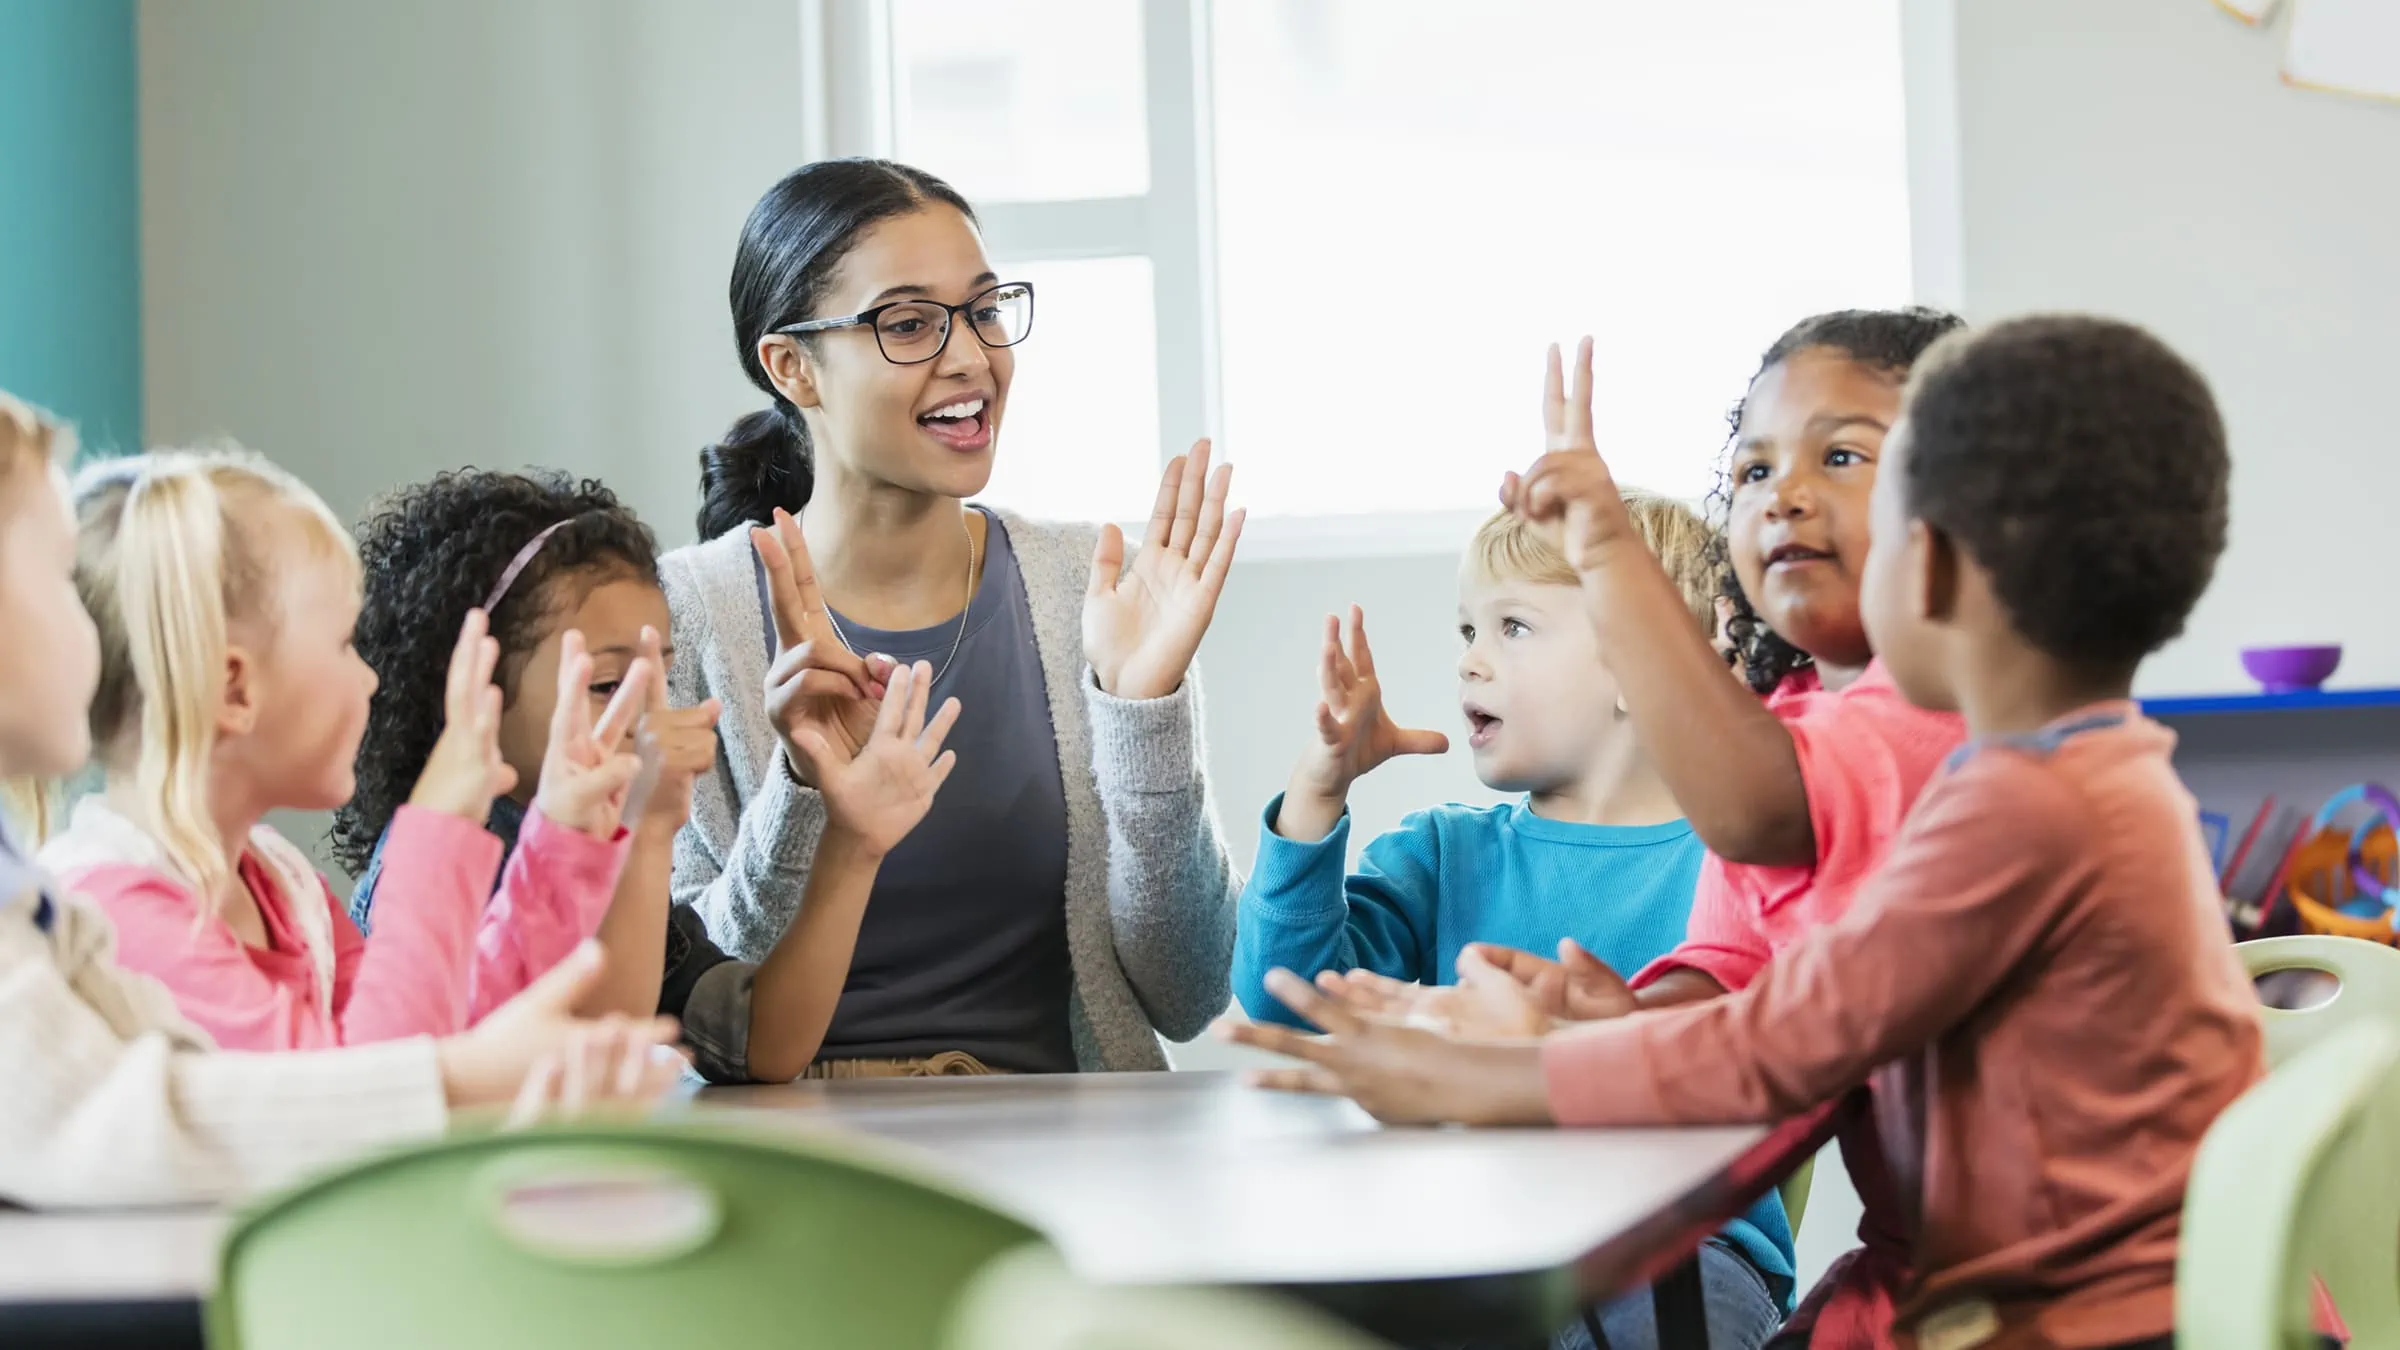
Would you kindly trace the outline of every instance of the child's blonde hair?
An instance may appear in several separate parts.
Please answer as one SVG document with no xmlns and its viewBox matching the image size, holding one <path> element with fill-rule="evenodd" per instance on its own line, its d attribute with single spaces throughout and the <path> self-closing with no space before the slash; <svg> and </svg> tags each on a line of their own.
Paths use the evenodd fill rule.
<svg viewBox="0 0 2400 1350">
<path fill-rule="evenodd" d="M 1704 633 L 1715 634 L 1715 603 L 1720 592 L 1715 554 L 1716 533 L 1693 506 L 1674 498 L 1637 488 L 1625 488 L 1621 494 L 1636 533 L 1660 561 Z M 1580 582 L 1558 539 L 1556 527 L 1539 527 L 1506 510 L 1491 516 L 1478 530 L 1468 548 L 1468 559 L 1487 578 L 1545 584 L 1576 585 Z"/>
<path fill-rule="evenodd" d="M 70 427 L 9 394 L 0 391 L 0 495 L 0 507 L 15 507 L 15 497 L 36 480 L 25 475 L 30 469 L 47 488 L 48 476 L 56 464 L 71 461 L 76 452 L 76 437 Z M 48 835 L 54 823 L 54 793 L 39 779 L 27 777 L 0 780 L 0 810 L 26 830 L 37 844 Z"/>
<path fill-rule="evenodd" d="M 93 741 L 104 762 L 125 755 L 129 736 L 139 730 L 132 764 L 139 812 L 174 866 L 205 895 L 214 895 L 233 870 L 211 816 L 206 786 L 233 622 L 281 617 L 268 612 L 277 565 L 272 539 L 295 523 L 314 564 L 330 562 L 357 576 L 358 558 L 350 536 L 323 501 L 299 481 L 256 454 L 230 449 L 154 452 L 95 464 L 78 478 L 74 494 L 79 531 L 76 584 L 99 632 L 102 670 L 90 713 Z"/>
</svg>

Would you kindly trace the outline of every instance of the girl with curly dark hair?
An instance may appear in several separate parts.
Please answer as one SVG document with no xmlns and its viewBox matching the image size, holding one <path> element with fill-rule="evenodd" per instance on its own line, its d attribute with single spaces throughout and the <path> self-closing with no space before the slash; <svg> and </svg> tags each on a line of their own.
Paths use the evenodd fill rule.
<svg viewBox="0 0 2400 1350">
<path fill-rule="evenodd" d="M 442 721 L 441 645 L 470 609 L 483 608 L 500 651 L 493 678 L 502 698 L 498 744 L 517 785 L 494 801 L 488 828 L 514 847 L 549 743 L 564 668 L 585 666 L 580 682 L 597 715 L 639 661 L 662 673 L 674 658 L 661 639 L 669 624 L 652 532 L 602 484 L 545 471 L 518 473 L 464 470 L 380 498 L 359 531 L 366 590 L 356 646 L 381 679 L 356 763 L 356 795 L 335 815 L 334 852 L 360 878 L 351 907 L 362 928 L 370 923 L 386 830 L 431 751 Z M 853 751 L 827 748 L 820 767 L 835 817 L 827 838 L 834 847 L 811 878 L 804 920 L 757 965 L 734 961 L 713 943 L 696 914 L 667 900 L 675 836 L 689 816 L 693 781 L 716 763 L 716 700 L 685 708 L 667 707 L 663 679 L 654 680 L 639 734 L 651 743 L 657 776 L 630 828 L 630 855 L 599 932 L 609 971 L 590 1001 L 594 1009 L 678 1015 L 700 1071 L 716 1081 L 794 1078 L 813 1058 L 846 975 L 859 919 L 882 857 L 922 816 L 951 761 L 942 747 L 955 705 L 926 722 L 927 680 L 905 666 L 893 672 L 875 733 Z"/>
</svg>

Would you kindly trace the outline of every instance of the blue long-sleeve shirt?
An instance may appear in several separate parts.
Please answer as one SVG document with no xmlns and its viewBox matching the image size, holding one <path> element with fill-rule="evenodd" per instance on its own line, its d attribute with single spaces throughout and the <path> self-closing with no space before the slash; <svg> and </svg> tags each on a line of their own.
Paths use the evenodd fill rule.
<svg viewBox="0 0 2400 1350">
<path fill-rule="evenodd" d="M 1683 940 L 1705 848 L 1685 821 L 1631 827 L 1587 825 L 1543 819 L 1522 802 L 1494 807 L 1447 805 L 1416 813 L 1366 846 L 1357 872 L 1346 871 L 1350 822 L 1346 813 L 1325 838 L 1311 843 L 1284 839 L 1272 827 L 1283 801 L 1279 795 L 1266 809 L 1257 857 L 1239 906 L 1232 986 L 1245 1012 L 1262 1021 L 1302 1025 L 1263 985 L 1267 971 L 1282 966 L 1308 979 L 1325 970 L 1367 969 L 1400 980 L 1429 984 L 1454 983 L 1457 954 L 1471 942 L 1490 942 L 1550 955 L 1561 938 L 1572 937 L 1613 968 L 1630 975 Z M 1723 1233 L 1781 1293 L 1794 1281 L 1793 1240 L 1779 1197 L 1771 1192 Z"/>
</svg>

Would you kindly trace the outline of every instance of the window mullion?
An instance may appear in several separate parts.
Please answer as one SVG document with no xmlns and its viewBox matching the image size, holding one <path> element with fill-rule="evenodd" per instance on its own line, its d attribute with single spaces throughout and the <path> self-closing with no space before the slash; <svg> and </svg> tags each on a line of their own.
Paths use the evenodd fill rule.
<svg viewBox="0 0 2400 1350">
<path fill-rule="evenodd" d="M 1210 90 L 1209 0 L 1145 0 L 1145 80 L 1152 187 L 1147 199 L 1157 333 L 1157 377 L 1161 463 L 1198 435 L 1213 435 L 1222 422 L 1218 380 Z"/>
</svg>

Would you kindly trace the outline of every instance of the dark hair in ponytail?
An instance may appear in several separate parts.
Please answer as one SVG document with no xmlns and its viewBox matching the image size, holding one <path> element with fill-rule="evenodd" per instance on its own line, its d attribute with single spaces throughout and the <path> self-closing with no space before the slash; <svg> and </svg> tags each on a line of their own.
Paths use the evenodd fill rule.
<svg viewBox="0 0 2400 1350">
<path fill-rule="evenodd" d="M 1792 326 L 1765 351 L 1750 384 L 1799 351 L 1812 348 L 1831 349 L 1860 364 L 1897 377 L 1905 377 L 1918 358 L 1941 337 L 1965 325 L 1958 316 L 1933 308 L 1908 307 L 1890 310 L 1848 310 L 1813 315 Z M 1744 592 L 1731 563 L 1728 525 L 1732 493 L 1731 464 L 1747 399 L 1747 395 L 1728 410 L 1728 437 L 1709 504 L 1711 521 L 1720 526 L 1716 542 L 1723 595 L 1732 603 L 1725 630 L 1747 684 L 1760 695 L 1772 692 L 1787 676 L 1814 663 L 1810 657 L 1764 624 Z"/>
<path fill-rule="evenodd" d="M 779 395 L 757 356 L 758 340 L 781 327 L 811 318 L 837 265 L 869 227 L 938 201 L 975 220 L 967 201 L 943 180 L 912 167 L 879 159 L 835 159 L 807 164 L 775 184 L 754 206 L 743 227 L 729 284 L 729 301 L 738 354 L 749 380 L 774 400 L 773 406 L 738 418 L 720 441 L 701 450 L 702 502 L 697 521 L 700 538 L 708 540 L 744 524 L 766 523 L 777 506 L 796 512 L 809 500 L 813 484 L 812 449 L 800 411 Z"/>
</svg>

